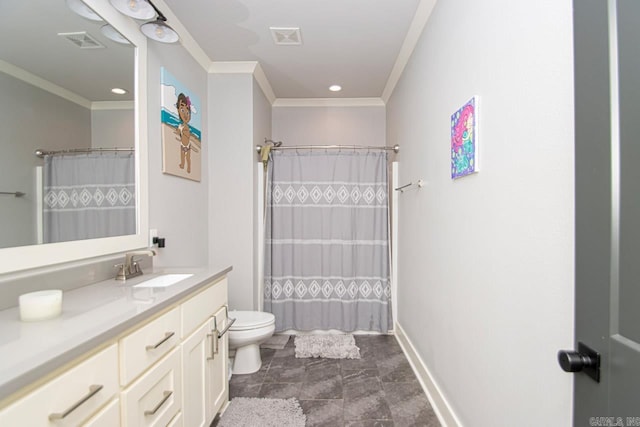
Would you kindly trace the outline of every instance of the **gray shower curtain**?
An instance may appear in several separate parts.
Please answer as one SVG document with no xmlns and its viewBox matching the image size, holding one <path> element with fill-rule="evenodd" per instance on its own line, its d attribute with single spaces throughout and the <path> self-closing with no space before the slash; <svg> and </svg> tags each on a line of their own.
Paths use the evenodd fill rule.
<svg viewBox="0 0 640 427">
<path fill-rule="evenodd" d="M 131 153 L 116 153 L 64 155 L 46 156 L 44 164 L 44 242 L 49 243 L 94 238 L 136 234 L 135 189 L 135 156 Z"/>
<path fill-rule="evenodd" d="M 389 253 L 387 156 L 385 152 L 294 152 L 274 151 L 268 166 L 266 200 L 264 310 L 275 314 L 277 331 L 292 329 L 298 330 L 335 329 L 343 331 L 361 330 L 387 332 L 391 326 L 391 310 L 389 274 Z"/>
</svg>

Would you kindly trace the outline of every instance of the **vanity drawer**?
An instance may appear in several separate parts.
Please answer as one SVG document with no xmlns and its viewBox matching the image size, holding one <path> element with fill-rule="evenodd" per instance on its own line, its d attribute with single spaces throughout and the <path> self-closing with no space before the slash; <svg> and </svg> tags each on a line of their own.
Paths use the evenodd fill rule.
<svg viewBox="0 0 640 427">
<path fill-rule="evenodd" d="M 177 347 L 130 386 L 121 393 L 122 413 L 123 426 L 167 426 L 181 409 L 182 396 L 180 352 Z"/>
<path fill-rule="evenodd" d="M 117 399 L 115 399 L 83 425 L 83 427 L 116 427 L 120 426 L 120 401 Z"/>
<path fill-rule="evenodd" d="M 185 302 L 181 305 L 182 319 L 182 339 L 187 337 L 218 310 L 222 306 L 226 304 L 227 300 L 227 279 L 224 278 L 209 287 L 205 290 Z"/>
<path fill-rule="evenodd" d="M 123 338 L 120 341 L 120 384 L 124 386 L 128 384 L 145 370 L 159 360 L 180 342 L 180 315 L 179 306 Z"/>
<path fill-rule="evenodd" d="M 118 362 L 117 345 L 115 344 L 84 361 L 28 394 L 0 412 L 0 426 L 6 426 L 53 427 L 63 425 L 80 425 L 97 411 L 118 393 L 119 387 L 117 382 Z"/>
</svg>

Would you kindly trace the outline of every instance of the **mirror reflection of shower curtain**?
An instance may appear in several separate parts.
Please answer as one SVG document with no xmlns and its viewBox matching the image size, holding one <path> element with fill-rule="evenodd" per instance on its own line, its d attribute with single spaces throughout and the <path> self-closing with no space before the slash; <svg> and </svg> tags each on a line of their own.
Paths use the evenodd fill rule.
<svg viewBox="0 0 640 427">
<path fill-rule="evenodd" d="M 391 316 L 390 264 L 389 255 L 387 154 L 383 152 L 287 152 L 275 151 L 268 166 L 267 215 L 265 227 L 264 282 L 264 310 L 275 314 L 277 332 L 292 329 L 303 331 L 336 329 L 343 331 L 361 330 L 387 332 L 392 327 Z"/>
<path fill-rule="evenodd" d="M 44 242 L 48 243 L 136 234 L 135 189 L 135 156 L 131 153 L 115 153 L 45 156 L 44 167 Z"/>
</svg>

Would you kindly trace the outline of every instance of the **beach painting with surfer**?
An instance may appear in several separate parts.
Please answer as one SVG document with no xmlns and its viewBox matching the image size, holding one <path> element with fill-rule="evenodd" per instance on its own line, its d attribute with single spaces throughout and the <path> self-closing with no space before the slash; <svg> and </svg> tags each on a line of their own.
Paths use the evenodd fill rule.
<svg viewBox="0 0 640 427">
<path fill-rule="evenodd" d="M 171 174 L 196 181 L 201 181 L 202 165 L 202 137 L 201 133 L 202 125 L 200 100 L 194 93 L 189 90 L 164 68 L 161 68 L 161 111 L 163 155 L 163 173 Z"/>
</svg>

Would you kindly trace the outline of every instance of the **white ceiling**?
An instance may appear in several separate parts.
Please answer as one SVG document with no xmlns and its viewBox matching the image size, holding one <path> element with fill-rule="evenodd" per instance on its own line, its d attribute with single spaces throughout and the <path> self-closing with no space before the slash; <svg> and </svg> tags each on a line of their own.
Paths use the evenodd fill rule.
<svg viewBox="0 0 640 427">
<path fill-rule="evenodd" d="M 277 98 L 342 98 L 381 97 L 390 74 L 415 14 L 420 0 L 166 0 L 164 1 L 212 61 L 259 61 Z M 273 27 L 300 27 L 302 46 L 275 46 L 269 28 Z M 328 91 L 330 84 L 340 84 L 344 89 L 337 93 Z"/>
<path fill-rule="evenodd" d="M 85 19 L 77 15 L 68 8 L 64 0 L 36 0 L 16 1 L 0 0 L 0 60 L 4 61 L 84 98 L 90 102 L 101 101 L 120 101 L 133 99 L 134 83 L 134 48 L 116 43 L 103 36 L 99 29 L 105 22 L 96 22 Z M 63 32 L 77 32 L 84 30 L 104 45 L 105 49 L 81 49 L 56 34 Z M 113 95 L 110 90 L 114 87 L 119 87 L 130 91 L 126 96 Z"/>
<path fill-rule="evenodd" d="M 258 61 L 262 68 L 277 98 L 344 98 L 381 97 L 419 4 L 421 0 L 164 0 L 161 7 L 170 7 L 170 16 L 175 15 L 211 61 Z M 122 46 L 104 37 L 99 30 L 104 23 L 97 23 L 80 17 L 70 11 L 64 0 L 44 0 L 0 1 L 0 59 L 14 65 L 91 101 L 111 101 L 133 99 L 134 48 Z M 56 33 L 86 31 L 105 45 L 105 49 L 82 50 L 60 37 Z M 276 46 L 268 28 L 272 27 L 299 27 L 303 43 L 299 46 Z M 122 87 L 130 91 L 130 96 L 119 97 L 108 92 L 113 87 Z M 344 89 L 337 93 L 328 91 L 330 84 L 340 84 Z"/>
</svg>

